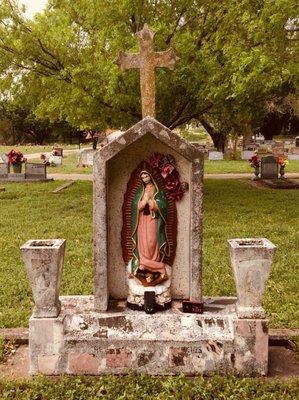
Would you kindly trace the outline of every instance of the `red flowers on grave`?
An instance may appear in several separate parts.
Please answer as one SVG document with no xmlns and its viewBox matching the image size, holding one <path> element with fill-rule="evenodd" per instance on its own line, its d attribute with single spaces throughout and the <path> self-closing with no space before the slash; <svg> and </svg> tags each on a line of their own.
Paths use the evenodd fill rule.
<svg viewBox="0 0 299 400">
<path fill-rule="evenodd" d="M 17 151 L 13 149 L 7 154 L 9 161 L 9 163 L 13 165 L 16 165 L 21 164 L 26 162 L 27 160 L 20 151 Z"/>
<path fill-rule="evenodd" d="M 260 164 L 260 160 L 258 156 L 259 155 L 253 155 L 255 156 L 252 156 L 249 160 L 251 167 L 257 168 L 257 166 L 258 168 Z"/>
<path fill-rule="evenodd" d="M 168 193 L 170 198 L 176 201 L 178 201 L 182 199 L 184 192 L 182 185 L 180 181 L 179 173 L 175 165 L 175 158 L 171 154 L 165 155 L 159 153 L 155 153 L 150 157 L 149 162 L 150 166 L 160 174 L 164 181 L 164 188 Z"/>
</svg>

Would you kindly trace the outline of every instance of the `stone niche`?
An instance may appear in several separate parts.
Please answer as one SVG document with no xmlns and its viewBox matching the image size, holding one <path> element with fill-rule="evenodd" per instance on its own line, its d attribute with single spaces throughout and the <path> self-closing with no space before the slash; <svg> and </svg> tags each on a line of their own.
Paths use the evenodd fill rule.
<svg viewBox="0 0 299 400">
<path fill-rule="evenodd" d="M 147 117 L 98 151 L 94 159 L 94 265 L 95 269 L 94 280 L 95 308 L 100 311 L 106 310 L 108 306 L 108 298 L 121 300 L 127 298 L 126 267 L 122 257 L 121 235 L 122 223 L 122 207 L 128 181 L 132 172 L 138 165 L 142 161 L 149 158 L 154 152 L 174 155 L 182 181 L 188 183 L 189 189 L 184 195 L 182 200 L 177 202 L 178 227 L 177 248 L 174 262 L 171 288 L 173 299 L 189 299 L 193 301 L 201 301 L 202 297 L 201 288 L 201 240 L 202 218 L 202 192 L 203 154 L 197 149 L 152 118 Z"/>
</svg>

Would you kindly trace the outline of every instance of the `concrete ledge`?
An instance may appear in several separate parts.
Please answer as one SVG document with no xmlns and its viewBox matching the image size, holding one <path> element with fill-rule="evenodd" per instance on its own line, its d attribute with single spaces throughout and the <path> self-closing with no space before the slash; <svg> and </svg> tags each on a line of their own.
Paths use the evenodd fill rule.
<svg viewBox="0 0 299 400">
<path fill-rule="evenodd" d="M 126 306 L 126 301 L 110 301 L 107 312 L 95 312 L 93 304 L 93 296 L 65 296 L 60 298 L 62 305 L 61 314 L 56 318 L 30 318 L 30 338 L 29 342 L 30 358 L 30 373 L 34 375 L 40 373 L 48 375 L 75 374 L 101 375 L 108 374 L 146 373 L 152 375 L 171 375 L 183 373 L 187 375 L 236 372 L 243 375 L 266 375 L 268 370 L 268 321 L 264 319 L 238 319 L 236 312 L 236 298 L 205 298 L 204 314 L 182 313 L 182 301 L 174 301 L 171 309 L 151 315 L 130 310 Z"/>
<path fill-rule="evenodd" d="M 293 337 L 299 336 L 299 329 L 269 329 L 269 344 L 272 346 L 288 346 L 290 341 Z M 18 328 L 0 328 L 0 337 L 4 338 L 4 340 L 8 341 L 12 341 L 17 344 L 23 345 L 27 345 L 29 341 L 29 329 L 26 327 L 20 327 Z"/>
</svg>

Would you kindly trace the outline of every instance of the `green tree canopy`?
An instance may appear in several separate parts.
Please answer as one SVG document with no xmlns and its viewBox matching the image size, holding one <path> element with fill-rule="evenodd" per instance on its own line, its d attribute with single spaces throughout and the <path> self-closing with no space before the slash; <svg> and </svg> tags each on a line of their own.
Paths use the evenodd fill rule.
<svg viewBox="0 0 299 400">
<path fill-rule="evenodd" d="M 36 15 L 33 21 L 26 19 L 13 0 L 2 0 L 0 8 L 0 90 L 3 98 L 8 97 L 18 104 L 29 104 L 34 116 L 52 121 L 66 121 L 73 126 L 80 128 L 102 129 L 108 126 L 125 128 L 141 118 L 141 110 L 139 88 L 139 74 L 135 69 L 122 74 L 114 62 L 119 51 L 138 52 L 138 46 L 135 33 L 142 28 L 145 21 L 156 33 L 156 50 L 165 50 L 171 45 L 180 59 L 173 72 L 159 68 L 156 72 L 157 106 L 157 119 L 172 128 L 195 119 L 200 120 L 212 134 L 237 129 L 246 124 L 252 128 L 258 125 L 266 111 L 267 103 L 281 98 L 294 91 L 298 80 L 298 69 L 295 58 L 298 41 L 294 40 L 295 33 L 287 29 L 291 21 L 296 21 L 297 0 L 224 0 L 215 2 L 201 0 L 50 0 L 44 12 Z"/>
</svg>

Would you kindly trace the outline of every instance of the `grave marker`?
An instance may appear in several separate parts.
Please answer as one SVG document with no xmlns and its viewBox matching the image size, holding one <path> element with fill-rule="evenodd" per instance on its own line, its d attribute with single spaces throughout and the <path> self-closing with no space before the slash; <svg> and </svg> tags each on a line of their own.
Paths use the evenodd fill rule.
<svg viewBox="0 0 299 400">
<path fill-rule="evenodd" d="M 264 239 L 245 239 L 238 243 L 238 258 L 234 257 L 234 270 L 243 269 L 244 259 L 246 268 L 246 286 L 238 287 L 239 275 L 235 273 L 238 292 L 242 297 L 238 305 L 247 309 L 236 310 L 236 298 L 209 298 L 203 308 L 201 278 L 202 244 L 203 153 L 152 117 L 155 111 L 153 76 L 154 67 L 161 64 L 160 59 L 153 51 L 153 32 L 146 27 L 136 35 L 140 38 L 141 55 L 134 56 L 121 53 L 119 63 L 123 69 L 133 66 L 141 68 L 141 90 L 144 118 L 112 141 L 98 150 L 94 157 L 93 214 L 94 296 L 59 296 L 59 285 L 55 285 L 54 299 L 48 298 L 49 285 L 44 281 L 59 282 L 63 259 L 56 257 L 56 267 L 46 276 L 42 273 L 49 264 L 49 256 L 39 244 L 41 240 L 33 241 L 30 249 L 23 245 L 22 250 L 33 291 L 36 309 L 42 308 L 43 319 L 37 313 L 30 318 L 30 374 L 42 373 L 50 375 L 73 374 L 109 374 L 144 373 L 156 375 L 194 374 L 226 371 L 235 371 L 244 374 L 266 374 L 268 362 L 268 331 L 261 304 L 265 273 L 260 281 L 260 268 L 264 268 L 263 260 L 252 268 L 252 252 L 248 252 L 248 246 L 255 242 L 258 256 L 265 253 Z M 256 301 L 247 303 L 249 296 L 247 287 L 254 287 Z M 269 270 L 271 260 L 266 259 Z M 155 311 L 160 311 L 155 315 L 148 315 Z"/>
<path fill-rule="evenodd" d="M 8 163 L 9 160 L 8 157 L 5 153 L 0 153 L 0 163 Z"/>
<path fill-rule="evenodd" d="M 277 159 L 273 156 L 265 156 L 267 157 L 262 157 L 261 162 L 261 179 L 278 179 L 278 173 L 279 167 L 277 161 Z"/>
<path fill-rule="evenodd" d="M 25 163 L 25 179 L 30 179 L 45 180 L 46 178 L 46 166 L 45 164 L 33 163 L 27 163 L 29 162 Z"/>
<path fill-rule="evenodd" d="M 8 178 L 9 170 L 9 164 L 7 163 L 0 163 L 0 179 L 6 179 Z"/>
<path fill-rule="evenodd" d="M 241 159 L 244 160 L 250 160 L 256 153 L 255 151 L 249 150 L 243 150 L 241 153 Z"/>
<path fill-rule="evenodd" d="M 209 154 L 209 159 L 210 161 L 214 161 L 223 160 L 223 152 L 214 151 L 210 151 Z"/>
<path fill-rule="evenodd" d="M 62 165 L 62 157 L 60 156 L 50 155 L 49 158 L 49 163 L 51 164 L 55 164 L 53 165 L 58 166 Z"/>
</svg>

